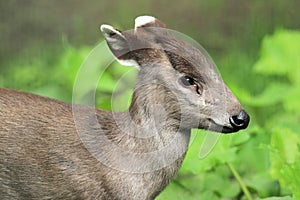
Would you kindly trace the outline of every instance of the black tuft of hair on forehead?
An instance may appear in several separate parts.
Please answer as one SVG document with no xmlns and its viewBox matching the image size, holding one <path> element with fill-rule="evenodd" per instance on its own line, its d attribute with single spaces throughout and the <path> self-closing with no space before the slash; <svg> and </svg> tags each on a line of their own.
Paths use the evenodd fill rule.
<svg viewBox="0 0 300 200">
<path fill-rule="evenodd" d="M 199 70 L 195 70 L 193 65 L 188 61 L 184 58 L 182 56 L 170 51 L 165 50 L 165 52 L 173 68 L 179 72 L 184 74 L 187 75 L 191 76 L 202 82 L 204 82 L 202 75 L 197 71 Z"/>
</svg>

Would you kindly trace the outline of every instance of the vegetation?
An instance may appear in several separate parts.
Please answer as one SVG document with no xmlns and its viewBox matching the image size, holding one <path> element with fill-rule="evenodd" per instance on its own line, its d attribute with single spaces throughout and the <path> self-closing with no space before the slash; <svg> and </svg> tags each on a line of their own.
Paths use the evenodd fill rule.
<svg viewBox="0 0 300 200">
<path fill-rule="evenodd" d="M 225 81 L 252 117 L 248 130 L 228 135 L 222 135 L 201 130 L 193 130 L 191 144 L 180 172 L 167 188 L 157 198 L 158 200 L 191 199 L 218 200 L 236 199 L 249 200 L 255 199 L 280 200 L 300 199 L 300 90 L 300 31 L 275 27 L 282 27 L 286 21 L 288 27 L 296 27 L 291 24 L 300 22 L 295 18 L 290 18 L 286 15 L 279 15 L 285 10 L 297 14 L 297 6 L 293 6 L 293 1 L 253 1 L 250 8 L 239 1 L 231 0 L 231 7 L 219 0 L 214 0 L 215 6 L 210 3 L 201 2 L 192 6 L 190 1 L 183 1 L 186 5 L 173 5 L 182 8 L 184 14 L 191 15 L 190 19 L 196 18 L 193 13 L 199 10 L 211 16 L 208 20 L 210 24 L 206 26 L 203 20 L 200 25 L 207 27 L 201 31 L 195 28 L 198 22 L 190 21 L 192 27 L 190 33 L 197 41 L 202 42 L 216 62 Z M 6 53 L 1 55 L 0 87 L 15 88 L 66 101 L 72 102 L 72 93 L 77 74 L 85 59 L 92 50 L 92 46 L 73 45 L 63 37 L 62 46 L 49 45 L 41 50 L 36 43 L 28 47 L 26 57 L 23 51 L 13 54 L 11 49 Z M 132 92 L 132 81 L 136 73 L 132 68 L 124 67 L 114 62 L 103 73 L 96 89 L 96 100 L 97 107 L 107 109 L 124 110 L 128 104 L 120 108 L 114 99 L 119 99 L 122 105 L 129 100 Z M 232 5 L 244 5 L 249 11 L 243 22 L 236 24 L 223 21 L 224 16 L 230 15 L 232 20 L 237 19 L 229 13 L 235 13 Z M 170 26 L 179 31 L 190 28 L 186 22 L 178 21 Z M 125 12 L 121 12 L 121 21 L 113 20 L 120 23 L 130 21 L 134 18 Z M 100 68 L 107 64 L 101 59 L 105 56 L 101 52 L 96 63 Z M 273 15 L 268 16 L 267 8 L 272 8 Z M 80 20 L 79 26 L 74 30 L 80 30 L 84 23 Z M 220 23 L 215 25 L 221 30 L 213 30 L 214 23 Z M 236 29 L 249 35 L 235 33 Z M 210 38 L 205 35 L 205 31 L 211 33 Z M 93 88 L 89 85 L 85 85 L 88 90 Z M 119 98 L 112 99 L 112 93 Z M 175 27 L 178 22 L 181 28 Z M 220 14 L 225 9 L 227 13 Z M 164 3 L 155 2 L 159 5 Z M 203 34 L 198 36 L 199 31 Z M 136 12 L 131 8 L 132 13 Z"/>
</svg>

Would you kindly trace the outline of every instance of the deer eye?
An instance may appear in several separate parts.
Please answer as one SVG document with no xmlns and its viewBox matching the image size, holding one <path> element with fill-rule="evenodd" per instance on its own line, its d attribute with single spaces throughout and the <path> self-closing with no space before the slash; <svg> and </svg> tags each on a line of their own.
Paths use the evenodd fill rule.
<svg viewBox="0 0 300 200">
<path fill-rule="evenodd" d="M 194 79 L 194 78 L 188 76 L 184 76 L 180 78 L 180 81 L 183 86 L 187 88 L 190 88 L 194 90 L 199 94 L 201 94 L 200 87 L 199 89 L 199 85 Z"/>
<path fill-rule="evenodd" d="M 194 79 L 188 76 L 184 76 L 180 78 L 182 84 L 187 87 L 190 86 L 194 85 L 195 83 Z"/>
</svg>

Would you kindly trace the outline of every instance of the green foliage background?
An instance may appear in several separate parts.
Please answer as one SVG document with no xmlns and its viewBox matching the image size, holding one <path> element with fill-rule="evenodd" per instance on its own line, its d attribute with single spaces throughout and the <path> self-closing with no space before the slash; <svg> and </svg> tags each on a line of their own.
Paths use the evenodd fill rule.
<svg viewBox="0 0 300 200">
<path fill-rule="evenodd" d="M 98 30 L 99 23 L 108 22 L 121 29 L 130 29 L 136 16 L 146 13 L 157 16 L 171 28 L 189 35 L 203 45 L 216 62 L 225 81 L 239 99 L 251 116 L 251 124 L 247 130 L 231 135 L 221 135 L 200 130 L 193 130 L 193 138 L 186 158 L 178 175 L 157 199 L 161 200 L 176 199 L 266 199 L 270 200 L 281 199 L 300 199 L 300 64 L 300 22 L 298 15 L 299 1 L 275 1 L 240 1 L 236 0 L 226 1 L 217 0 L 209 1 L 182 1 L 175 3 L 164 1 L 93 1 L 86 3 L 77 0 L 73 1 L 23 1 L 13 0 L 9 2 L 0 2 L 0 11 L 3 20 L 0 24 L 1 31 L 0 62 L 0 87 L 14 88 L 71 102 L 73 86 L 78 69 L 94 46 L 102 39 Z M 96 95 L 97 99 L 97 106 L 106 109 L 112 109 L 111 95 L 121 76 L 129 72 L 127 87 L 122 89 L 118 97 L 122 103 L 129 101 L 132 90 L 132 80 L 137 73 L 114 62 L 106 71 L 99 82 Z M 201 148 L 207 139 L 221 136 L 211 152 L 206 156 L 201 156 Z"/>
</svg>

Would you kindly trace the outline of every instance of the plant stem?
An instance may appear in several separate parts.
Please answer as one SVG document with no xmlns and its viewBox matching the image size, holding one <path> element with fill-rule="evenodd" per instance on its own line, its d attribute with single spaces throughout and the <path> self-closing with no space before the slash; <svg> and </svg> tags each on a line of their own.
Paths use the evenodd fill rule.
<svg viewBox="0 0 300 200">
<path fill-rule="evenodd" d="M 234 167 L 234 166 L 229 163 L 227 163 L 227 164 L 229 168 L 232 172 L 234 176 L 240 185 L 242 190 L 246 196 L 248 200 L 253 200 L 253 199 L 248 189 L 240 176 Z"/>
</svg>

